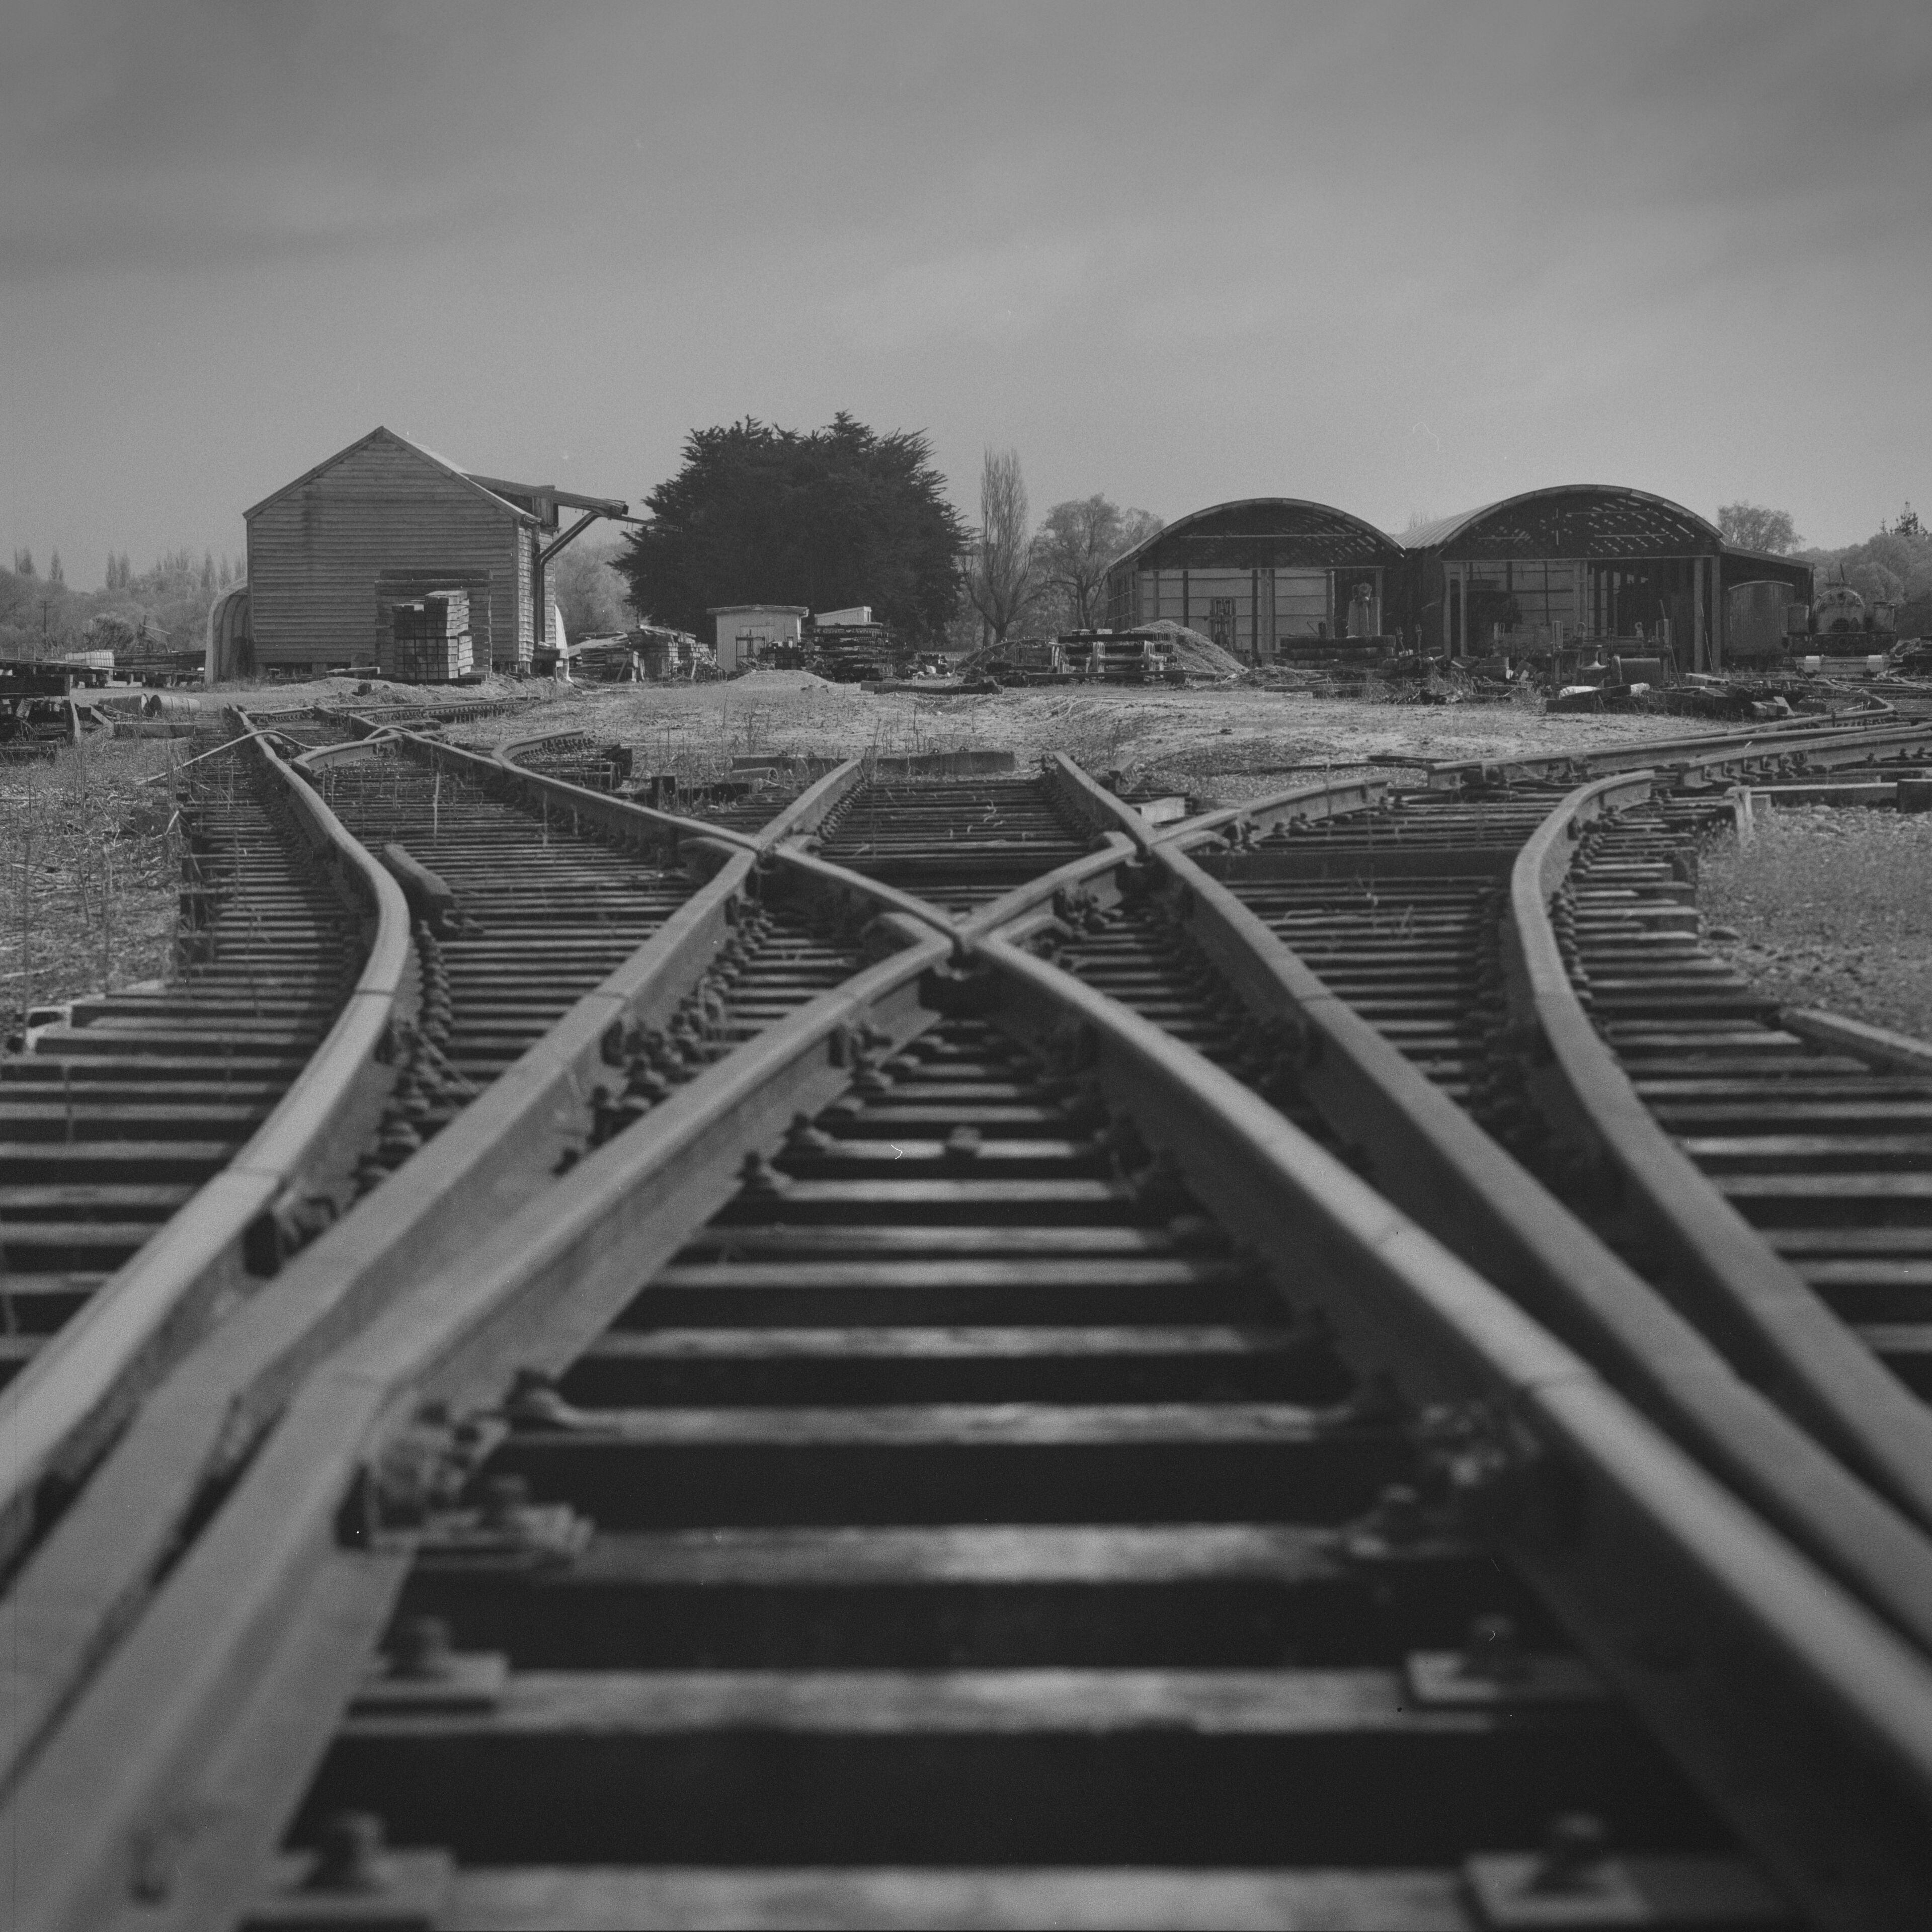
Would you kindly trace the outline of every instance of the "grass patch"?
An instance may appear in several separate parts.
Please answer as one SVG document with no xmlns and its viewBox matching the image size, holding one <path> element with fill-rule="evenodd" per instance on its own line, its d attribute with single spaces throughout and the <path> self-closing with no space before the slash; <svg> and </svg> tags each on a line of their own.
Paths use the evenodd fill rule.
<svg viewBox="0 0 1932 1932">
<path fill-rule="evenodd" d="M 170 970 L 176 933 L 182 849 L 171 775 L 193 749 L 187 740 L 86 740 L 50 758 L 0 764 L 0 1032 L 16 1030 L 27 1009 L 161 976 Z"/>
<path fill-rule="evenodd" d="M 1755 838 L 1743 846 L 1726 835 L 1706 851 L 1700 867 L 1699 897 L 1709 938 L 1768 994 L 1788 1005 L 1819 1006 L 1921 1038 L 1932 1038 L 1932 817 L 1860 808 L 1769 810 L 1759 805 Z"/>
</svg>

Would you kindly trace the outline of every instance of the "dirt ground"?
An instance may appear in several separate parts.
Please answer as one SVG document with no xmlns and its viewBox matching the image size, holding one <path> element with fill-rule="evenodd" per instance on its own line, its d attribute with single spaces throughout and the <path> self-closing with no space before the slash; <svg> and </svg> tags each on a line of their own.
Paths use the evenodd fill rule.
<svg viewBox="0 0 1932 1932">
<path fill-rule="evenodd" d="M 1754 838 L 1742 846 L 1727 832 L 1707 849 L 1700 864 L 1699 902 L 1706 921 L 1706 937 L 1769 995 L 1786 1004 L 1822 1008 L 1921 1038 L 1932 1039 L 1932 816 L 1859 808 L 1768 810 L 1760 802 Z"/>
<path fill-rule="evenodd" d="M 795 674 L 760 672 L 732 682 L 693 686 L 532 686 L 543 698 L 514 717 L 484 721 L 462 735 L 468 742 L 494 743 L 546 728 L 581 730 L 598 741 L 632 746 L 638 773 L 675 772 L 685 784 L 724 776 L 733 756 L 916 754 L 974 749 L 1011 750 L 1022 770 L 1052 750 L 1065 751 L 1090 768 L 1230 803 L 1288 787 L 1302 775 L 1406 760 L 1532 756 L 1644 737 L 1683 736 L 1684 722 L 1666 716 L 1547 717 L 1528 704 L 1408 705 L 1334 699 L 1247 686 L 1142 691 L 1015 689 L 994 694 L 956 697 L 872 693 Z"/>
</svg>

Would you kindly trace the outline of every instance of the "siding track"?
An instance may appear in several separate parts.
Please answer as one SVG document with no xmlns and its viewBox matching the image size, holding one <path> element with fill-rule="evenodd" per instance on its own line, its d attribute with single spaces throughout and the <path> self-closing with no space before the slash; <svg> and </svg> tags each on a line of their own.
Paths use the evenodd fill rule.
<svg viewBox="0 0 1932 1932">
<path fill-rule="evenodd" d="M 388 1090 L 380 1049 L 410 984 L 407 920 L 400 896 L 259 736 L 212 747 L 191 764 L 180 804 L 187 843 L 177 971 L 166 986 L 77 1001 L 30 1035 L 26 1053 L 0 1061 L 0 1314 L 9 1384 L 0 1397 L 0 1430 L 9 1451 L 0 1481 L 0 1570 L 8 1569 L 58 1515 L 140 1393 L 348 1195 L 348 1170 Z"/>
</svg>

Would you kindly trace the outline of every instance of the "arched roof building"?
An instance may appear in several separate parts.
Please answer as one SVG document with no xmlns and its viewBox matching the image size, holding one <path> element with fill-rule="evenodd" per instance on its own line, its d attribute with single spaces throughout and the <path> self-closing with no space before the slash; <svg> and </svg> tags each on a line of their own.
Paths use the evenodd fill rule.
<svg viewBox="0 0 1932 1932">
<path fill-rule="evenodd" d="M 1170 620 L 1207 634 L 1250 662 L 1269 662 L 1304 641 L 1348 634 L 1352 617 L 1358 634 L 1376 635 L 1386 626 L 1385 610 L 1400 589 L 1404 552 L 1394 539 L 1359 518 L 1329 505 L 1286 497 L 1262 497 L 1218 504 L 1177 519 L 1113 562 L 1106 579 L 1108 622 L 1118 628 Z"/>
<path fill-rule="evenodd" d="M 1522 650 L 1544 647 L 1557 640 L 1669 639 L 1683 668 L 1715 670 L 1723 659 L 1726 586 L 1738 580 L 1735 560 L 1718 527 L 1684 506 L 1640 490 L 1607 485 L 1569 485 L 1525 492 L 1409 532 L 1409 596 L 1426 652 L 1484 656 L 1498 646 Z"/>
</svg>

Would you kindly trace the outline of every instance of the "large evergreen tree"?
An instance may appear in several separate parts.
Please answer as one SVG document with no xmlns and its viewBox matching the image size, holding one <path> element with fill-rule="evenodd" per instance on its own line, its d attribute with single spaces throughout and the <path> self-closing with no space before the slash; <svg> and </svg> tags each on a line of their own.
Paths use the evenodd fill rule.
<svg viewBox="0 0 1932 1932">
<path fill-rule="evenodd" d="M 937 635 L 958 605 L 958 562 L 967 535 L 932 462 L 929 442 L 918 432 L 877 433 L 842 411 L 829 427 L 809 433 L 783 430 L 752 420 L 694 432 L 686 446 L 684 467 L 646 500 L 654 520 L 633 533 L 612 562 L 630 583 L 632 604 L 658 622 L 704 634 L 710 607 L 768 602 L 820 610 L 868 603 L 878 617 L 916 641 Z"/>
</svg>

